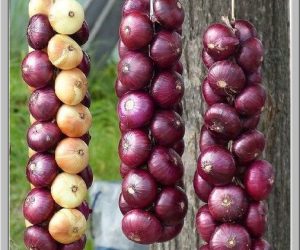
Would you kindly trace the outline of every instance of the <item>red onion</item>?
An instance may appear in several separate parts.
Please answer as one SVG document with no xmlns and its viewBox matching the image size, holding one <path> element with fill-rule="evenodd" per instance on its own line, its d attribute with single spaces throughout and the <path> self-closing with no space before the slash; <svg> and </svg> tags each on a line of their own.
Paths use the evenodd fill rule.
<svg viewBox="0 0 300 250">
<path fill-rule="evenodd" d="M 52 79 L 54 75 L 54 67 L 49 60 L 47 53 L 44 52 L 39 50 L 38 50 L 31 52 L 26 56 L 22 62 L 22 76 L 24 81 L 30 86 L 36 88 L 41 88 L 46 86 Z"/>
<path fill-rule="evenodd" d="M 196 170 L 195 172 L 193 182 L 193 184 L 195 192 L 199 199 L 206 203 L 208 202 L 208 199 L 210 194 L 213 189 L 213 186 L 211 185 L 200 176 Z"/>
<path fill-rule="evenodd" d="M 205 150 L 211 146 L 215 146 L 218 145 L 226 147 L 228 143 L 228 141 L 218 138 L 210 131 L 203 125 L 201 129 L 199 141 L 199 147 L 201 152 Z"/>
<path fill-rule="evenodd" d="M 75 33 L 71 35 L 71 38 L 75 40 L 80 46 L 84 45 L 88 40 L 89 36 L 89 29 L 88 25 L 86 21 L 84 21 L 81 28 Z"/>
<path fill-rule="evenodd" d="M 181 116 L 183 115 L 183 106 L 181 101 L 180 103 L 176 104 L 173 109 L 175 112 Z"/>
<path fill-rule="evenodd" d="M 238 94 L 244 88 L 246 81 L 245 75 L 242 69 L 236 63 L 226 60 L 217 62 L 210 67 L 207 78 L 210 85 L 216 94 L 223 96 L 230 96 Z"/>
<path fill-rule="evenodd" d="M 238 220 L 244 216 L 248 209 L 248 200 L 246 195 L 243 189 L 236 185 L 232 184 L 227 186 L 219 187 L 215 187 L 212 191 L 209 197 L 208 204 L 209 210 L 214 219 L 218 221 L 229 222 L 234 222 Z"/>
<path fill-rule="evenodd" d="M 260 66 L 257 70 L 251 73 L 249 73 L 246 75 L 247 83 L 248 85 L 257 84 L 261 84 L 262 82 L 262 75 L 261 68 Z"/>
<path fill-rule="evenodd" d="M 176 152 L 179 156 L 182 156 L 184 152 L 185 146 L 184 140 L 182 139 L 180 140 L 173 145 L 172 147 Z"/>
<path fill-rule="evenodd" d="M 42 14 L 39 14 L 32 16 L 29 21 L 29 24 L 27 30 L 27 37 L 28 43 L 33 49 L 37 50 L 41 50 L 47 47 L 49 40 L 54 36 L 55 32 L 51 26 L 47 16 Z"/>
<path fill-rule="evenodd" d="M 181 37 L 178 33 L 174 31 L 174 32 L 163 30 L 159 32 L 158 32 L 155 37 L 151 45 L 150 51 L 150 55 L 152 59 L 156 64 L 158 67 L 163 68 L 169 68 L 173 65 L 179 60 L 182 53 L 182 44 Z"/>
<path fill-rule="evenodd" d="M 78 174 L 85 182 L 88 189 L 89 188 L 92 186 L 93 180 L 93 175 L 92 168 L 88 165 L 85 169 Z"/>
<path fill-rule="evenodd" d="M 129 91 L 125 85 L 124 87 L 124 84 L 118 79 L 116 79 L 115 84 L 115 92 L 118 98 L 120 98 Z"/>
<path fill-rule="evenodd" d="M 83 57 L 81 63 L 76 67 L 79 68 L 86 76 L 87 77 L 89 75 L 90 71 L 91 60 L 89 55 L 84 51 L 83 52 Z"/>
<path fill-rule="evenodd" d="M 77 208 L 84 216 L 87 221 L 89 217 L 89 216 L 92 212 L 92 211 L 89 206 L 87 202 L 88 201 L 83 201 L 81 205 L 78 207 Z"/>
<path fill-rule="evenodd" d="M 131 50 L 135 50 L 140 49 L 148 45 L 152 41 L 154 33 L 153 27 L 152 23 L 147 15 L 137 12 L 132 12 L 123 17 L 123 18 L 120 25 L 120 31 L 119 29 L 120 36 L 125 46 Z"/>
<path fill-rule="evenodd" d="M 252 37 L 256 37 L 257 36 L 257 32 L 253 24 L 248 21 L 240 19 L 235 19 L 233 25 L 236 31 L 236 36 L 239 38 L 240 42 L 244 42 L 250 38 Z"/>
<path fill-rule="evenodd" d="M 240 118 L 242 125 L 242 131 L 246 131 L 251 129 L 255 129 L 257 126 L 260 120 L 260 114 L 256 114 L 258 115 L 250 116 L 240 116 Z"/>
<path fill-rule="evenodd" d="M 44 188 L 35 188 L 29 192 L 24 202 L 23 207 L 23 214 L 24 216 L 30 223 L 35 224 L 39 224 L 46 221 L 51 218 L 54 212 L 55 208 L 55 203 L 51 195 L 50 191 Z"/>
<path fill-rule="evenodd" d="M 244 221 L 244 224 L 246 227 L 251 236 L 257 238 L 262 237 L 266 230 L 267 216 L 267 207 L 265 203 L 261 201 L 259 202 L 254 202 L 250 203 L 249 208 Z"/>
<path fill-rule="evenodd" d="M 263 46 L 260 40 L 256 38 L 252 37 L 245 41 L 242 45 L 239 53 L 236 57 L 237 63 L 248 73 L 256 71 L 261 65 L 263 60 L 263 54 L 264 54 L 263 50 Z"/>
<path fill-rule="evenodd" d="M 217 228 L 212 237 L 209 244 L 210 249 L 213 250 L 227 249 L 236 250 L 247 250 L 251 249 L 251 241 L 250 237 L 248 233 L 242 226 L 233 224 L 223 224 Z"/>
<path fill-rule="evenodd" d="M 132 168 L 122 162 L 121 161 L 120 168 L 120 174 L 123 179 L 132 169 Z"/>
<path fill-rule="evenodd" d="M 85 96 L 83 100 L 81 101 L 81 105 L 82 104 L 88 108 L 90 108 L 91 104 L 91 96 L 89 92 L 90 91 L 87 91 Z"/>
<path fill-rule="evenodd" d="M 36 187 L 45 187 L 50 186 L 53 181 L 59 172 L 59 169 L 56 163 L 54 155 L 50 154 L 45 154 L 37 153 L 30 158 L 27 164 L 26 170 L 26 174 L 28 181 Z"/>
<path fill-rule="evenodd" d="M 214 58 L 214 60 L 222 60 L 226 59 L 233 54 L 236 50 L 239 44 L 239 40 L 238 40 L 233 32 L 232 28 L 220 23 L 217 23 L 210 25 L 206 30 L 203 36 L 203 44 L 205 49 L 208 53 L 210 56 Z"/>
<path fill-rule="evenodd" d="M 153 151 L 148 162 L 148 167 L 149 171 L 156 181 L 166 186 L 171 185 L 175 185 L 183 177 L 184 171 L 183 165 L 182 161 L 180 157 L 173 149 L 157 146 Z"/>
<path fill-rule="evenodd" d="M 183 222 L 181 223 L 176 225 L 168 226 L 164 225 L 163 227 L 163 231 L 161 236 L 158 240 L 157 242 L 165 242 L 175 238 L 182 230 L 184 224 Z"/>
<path fill-rule="evenodd" d="M 203 245 L 198 249 L 201 250 L 210 250 L 209 245 L 210 244 L 205 244 L 207 245 Z"/>
<path fill-rule="evenodd" d="M 141 130 L 132 130 L 123 134 L 119 144 L 119 155 L 121 160 L 127 165 L 132 167 L 136 167 L 142 165 L 147 162 L 150 156 L 152 147 L 151 142 L 147 134 Z"/>
<path fill-rule="evenodd" d="M 86 243 L 86 235 L 83 235 L 80 240 L 74 242 L 70 244 L 64 245 L 63 244 L 59 250 L 84 250 Z"/>
<path fill-rule="evenodd" d="M 244 184 L 247 192 L 249 196 L 253 199 L 257 201 L 264 200 L 268 197 L 272 189 L 275 177 L 274 175 L 274 171 L 272 165 L 268 162 L 264 160 L 256 160 L 250 164 L 246 171 L 244 179 Z"/>
<path fill-rule="evenodd" d="M 262 112 L 265 103 L 266 97 L 266 93 L 264 87 L 260 84 L 258 85 L 252 85 L 245 88 L 237 97 L 235 101 L 235 108 L 240 115 L 245 115 L 249 116 L 259 114 Z"/>
<path fill-rule="evenodd" d="M 62 137 L 62 133 L 58 127 L 55 123 L 45 122 L 35 122 L 29 129 L 27 133 L 27 138 L 28 146 L 32 149 L 38 152 L 43 152 L 48 151 L 54 149 Z"/>
<path fill-rule="evenodd" d="M 218 95 L 217 95 L 211 87 L 207 78 L 208 77 L 206 77 L 203 82 L 201 88 L 203 98 L 207 104 L 208 105 L 210 106 L 216 103 L 225 103 L 227 102 L 225 97 Z"/>
<path fill-rule="evenodd" d="M 133 207 L 128 204 L 124 198 L 123 194 L 121 193 L 120 192 L 119 201 L 119 208 L 122 214 L 124 215 L 128 212 L 134 209 Z"/>
<path fill-rule="evenodd" d="M 262 239 L 255 239 L 257 240 L 253 240 L 252 243 L 252 249 L 255 250 L 272 250 L 272 247 L 271 246 L 266 240 Z"/>
<path fill-rule="evenodd" d="M 241 130 L 241 122 L 234 108 L 228 105 L 228 104 L 219 103 L 211 106 L 206 112 L 204 117 L 205 125 L 209 130 L 214 132 L 219 137 L 226 139 L 235 139 L 239 134 Z"/>
<path fill-rule="evenodd" d="M 260 156 L 264 149 L 265 145 L 265 139 L 263 134 L 257 130 L 250 130 L 250 131 L 243 133 L 238 139 L 233 142 L 232 147 L 232 151 L 233 153 L 236 157 L 239 163 L 244 164 L 252 161 L 256 159 Z"/>
<path fill-rule="evenodd" d="M 126 0 L 123 5 L 122 12 L 123 16 L 125 16 L 133 12 L 139 12 L 144 14 L 149 15 L 150 11 L 150 5 L 148 0 Z"/>
<path fill-rule="evenodd" d="M 154 202 L 157 195 L 157 185 L 153 177 L 147 171 L 139 169 L 133 169 L 126 175 L 122 183 L 122 193 L 126 202 L 128 203 L 128 205 L 134 208 L 144 208 L 150 206 Z"/>
<path fill-rule="evenodd" d="M 181 61 L 177 61 L 175 65 L 174 63 L 173 70 L 175 71 L 179 74 L 182 75 L 183 73 L 183 69 L 184 71 L 183 67 L 183 63 L 182 65 Z"/>
<path fill-rule="evenodd" d="M 174 145 L 174 143 L 183 138 L 185 131 L 184 122 L 182 119 L 176 112 L 168 110 L 161 110 L 156 113 L 153 119 L 151 126 L 151 132 L 153 137 L 158 144 L 164 146 L 170 146 Z"/>
<path fill-rule="evenodd" d="M 84 141 L 87 145 L 89 145 L 91 138 L 91 136 L 89 132 L 87 132 L 87 133 L 80 137 L 79 138 Z"/>
<path fill-rule="evenodd" d="M 153 64 L 150 58 L 141 53 L 136 52 L 132 52 L 121 59 L 118 65 L 118 75 L 119 79 L 123 84 L 127 88 L 131 90 L 137 90 L 146 87 L 150 82 L 152 78 L 153 74 Z"/>
<path fill-rule="evenodd" d="M 161 237 L 163 229 L 160 223 L 157 218 L 148 212 L 136 209 L 129 212 L 123 217 L 122 224 L 122 230 L 126 237 L 131 240 L 140 244 L 153 244 Z"/>
<path fill-rule="evenodd" d="M 53 239 L 47 230 L 40 226 L 31 226 L 27 228 L 26 227 L 24 234 L 24 242 L 27 249 L 44 250 L 58 250 L 58 246 L 57 242 Z"/>
<path fill-rule="evenodd" d="M 155 102 L 162 108 L 172 108 L 172 107 L 180 102 L 184 94 L 184 87 L 183 80 L 179 74 L 175 72 L 169 71 L 164 71 L 159 73 L 158 73 L 153 80 L 150 92 Z"/>
<path fill-rule="evenodd" d="M 154 104 L 150 95 L 144 92 L 135 91 L 126 94 L 121 97 L 118 104 L 118 114 L 120 122 L 124 125 L 129 129 L 134 129 L 138 128 L 143 127 L 148 124 L 151 120 L 153 116 L 154 112 Z"/>
<path fill-rule="evenodd" d="M 30 112 L 35 119 L 39 121 L 50 121 L 54 119 L 58 110 L 61 105 L 60 101 L 57 97 L 53 88 L 47 87 L 44 88 L 35 90 L 31 95 L 29 99 L 29 108 Z"/>
<path fill-rule="evenodd" d="M 180 224 L 183 220 L 187 212 L 188 206 L 188 201 L 186 195 L 181 188 L 174 186 L 176 187 L 167 187 L 163 188 L 158 197 L 155 206 L 155 213 L 156 215 L 164 225 L 175 225 Z"/>
<path fill-rule="evenodd" d="M 201 152 L 201 154 L 198 160 L 197 169 L 199 175 L 210 184 L 218 186 L 225 185 L 231 182 L 234 175 L 236 171 L 235 161 L 231 153 L 226 149 L 220 146 L 211 146 Z"/>
<path fill-rule="evenodd" d="M 119 40 L 118 45 L 118 50 L 120 59 L 121 59 L 126 56 L 126 55 L 130 53 L 130 51 L 125 45 L 122 41 L 123 40 Z"/>
<path fill-rule="evenodd" d="M 207 52 L 203 47 L 202 51 L 201 56 L 203 62 L 207 69 L 208 69 L 216 62 Z"/>
<path fill-rule="evenodd" d="M 165 28 L 172 30 L 180 29 L 183 23 L 184 19 L 184 11 L 182 5 L 179 0 L 155 0 L 154 3 L 154 15 L 157 22 Z"/>
<path fill-rule="evenodd" d="M 214 220 L 208 209 L 208 205 L 203 205 L 198 211 L 196 215 L 196 228 L 198 233 L 204 241 L 209 242 L 210 239 L 215 230 L 218 225 Z"/>
</svg>

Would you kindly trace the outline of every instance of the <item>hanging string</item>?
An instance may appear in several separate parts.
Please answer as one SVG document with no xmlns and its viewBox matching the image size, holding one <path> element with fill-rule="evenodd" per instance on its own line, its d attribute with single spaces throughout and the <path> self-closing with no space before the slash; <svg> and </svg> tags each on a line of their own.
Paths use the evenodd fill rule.
<svg viewBox="0 0 300 250">
<path fill-rule="evenodd" d="M 150 0 L 150 19 L 153 23 L 155 21 L 154 12 L 154 6 L 153 8 L 154 4 L 154 0 Z"/>
<path fill-rule="evenodd" d="M 231 17 L 234 22 L 235 19 L 235 0 L 231 0 Z"/>
</svg>

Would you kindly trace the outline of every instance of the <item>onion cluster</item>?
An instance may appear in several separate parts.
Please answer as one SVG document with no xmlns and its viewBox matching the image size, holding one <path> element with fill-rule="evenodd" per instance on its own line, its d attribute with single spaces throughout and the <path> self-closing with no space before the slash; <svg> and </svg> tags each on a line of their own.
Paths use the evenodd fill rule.
<svg viewBox="0 0 300 250">
<path fill-rule="evenodd" d="M 80 46 L 87 42 L 89 35 L 89 30 L 85 20 L 83 7 L 75 0 L 64 0 L 58 1 L 46 0 L 30 0 L 29 5 L 29 13 L 30 17 L 27 32 L 29 51 L 22 63 L 22 75 L 30 90 L 29 107 L 31 125 L 27 133 L 27 139 L 29 150 L 29 158 L 26 169 L 26 175 L 32 189 L 27 195 L 23 204 L 23 212 L 27 227 L 24 233 L 24 242 L 27 249 L 46 250 L 62 250 L 72 249 L 81 250 L 85 249 L 87 221 L 91 211 L 86 201 L 87 189 L 91 186 L 93 179 L 93 172 L 88 164 L 89 158 L 89 151 L 88 146 L 90 139 L 89 131 L 92 119 L 89 109 L 90 103 L 87 78 L 90 68 L 90 59 Z"/>
<path fill-rule="evenodd" d="M 263 249 L 271 249 L 270 245 L 262 238 L 266 230 L 267 224 L 267 206 L 265 201 L 271 192 L 274 181 L 274 171 L 272 166 L 269 162 L 260 159 L 265 147 L 265 136 L 256 129 L 266 100 L 266 93 L 262 83 L 261 67 L 263 59 L 263 46 L 257 35 L 255 27 L 249 22 L 245 20 L 235 20 L 230 22 L 212 24 L 206 30 L 203 36 L 202 60 L 208 71 L 202 85 L 202 95 L 207 107 L 204 117 L 204 124 L 201 130 L 199 143 L 200 153 L 194 178 L 194 189 L 199 199 L 206 203 L 198 211 L 196 218 L 196 227 L 199 234 L 206 244 L 198 249 L 234 249 L 238 250 Z"/>
<path fill-rule="evenodd" d="M 188 204 L 186 195 L 181 187 L 183 178 L 184 170 L 181 158 L 184 150 L 184 140 L 185 127 L 182 117 L 182 106 L 181 102 L 184 92 L 184 86 L 182 76 L 182 65 L 179 60 L 182 52 L 182 39 L 180 33 L 184 18 L 184 10 L 179 0 L 126 0 L 123 5 L 120 29 L 119 53 L 120 59 L 118 66 L 118 78 L 115 85 L 115 90 L 119 100 L 117 109 L 122 137 L 119 144 L 120 172 L 123 179 L 122 190 L 119 200 L 119 207 L 124 216 L 122 223 L 122 230 L 127 238 L 140 244 L 151 244 L 157 242 L 165 242 L 177 236 L 181 232 Z"/>
</svg>

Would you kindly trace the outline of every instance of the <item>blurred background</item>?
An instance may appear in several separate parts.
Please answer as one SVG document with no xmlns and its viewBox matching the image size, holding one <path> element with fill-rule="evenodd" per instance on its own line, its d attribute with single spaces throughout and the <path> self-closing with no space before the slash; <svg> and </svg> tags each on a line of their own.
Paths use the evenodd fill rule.
<svg viewBox="0 0 300 250">
<path fill-rule="evenodd" d="M 92 137 L 90 145 L 90 163 L 93 168 L 95 180 L 112 181 L 119 181 L 119 162 L 117 154 L 117 147 L 119 139 L 119 134 L 118 123 L 115 110 L 117 99 L 114 92 L 114 83 L 116 76 L 115 67 L 116 69 L 117 55 L 116 48 L 118 36 L 118 28 L 122 1 L 110 0 L 111 1 L 101 0 L 80 0 L 86 10 L 86 18 L 90 28 L 90 40 L 84 48 L 91 57 L 92 67 L 89 79 L 89 88 L 92 98 L 91 112 L 93 116 L 93 125 L 90 132 Z M 28 19 L 28 1 L 20 0 L 10 0 L 10 138 L 11 142 L 10 167 L 10 233 L 11 249 L 16 250 L 25 249 L 23 243 L 24 219 L 22 213 L 22 204 L 25 196 L 30 189 L 29 184 L 25 175 L 25 169 L 28 158 L 28 150 L 26 140 L 26 133 L 29 126 L 29 116 L 27 104 L 29 96 L 29 92 L 26 85 L 21 78 L 20 65 L 28 50 L 26 34 Z M 92 244 L 93 244 L 90 231 L 88 234 L 89 241 L 86 249 L 93 249 Z"/>
</svg>

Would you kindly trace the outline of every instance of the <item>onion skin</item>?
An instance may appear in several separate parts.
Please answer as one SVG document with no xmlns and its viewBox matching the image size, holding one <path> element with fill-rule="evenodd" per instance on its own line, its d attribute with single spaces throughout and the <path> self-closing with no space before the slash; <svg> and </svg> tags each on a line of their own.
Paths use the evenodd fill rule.
<svg viewBox="0 0 300 250">
<path fill-rule="evenodd" d="M 203 82 L 201 86 L 201 90 L 203 98 L 207 104 L 209 106 L 210 106 L 217 103 L 227 103 L 226 98 L 222 97 L 224 96 L 217 95 L 211 87 L 207 78 L 208 77 L 206 77 Z"/>
<path fill-rule="evenodd" d="M 223 140 L 218 138 L 210 131 L 203 125 L 201 129 L 199 141 L 199 147 L 201 152 L 212 146 L 216 146 L 218 145 L 226 147 L 228 143 L 228 141 L 227 140 Z"/>
<path fill-rule="evenodd" d="M 88 190 L 92 185 L 93 183 L 93 173 L 92 169 L 89 164 L 86 168 L 85 168 L 79 173 L 78 174 L 85 182 Z"/>
<path fill-rule="evenodd" d="M 267 199 L 267 198 L 272 190 L 272 189 L 274 182 L 275 177 L 274 170 L 271 164 L 268 162 L 264 160 L 257 160 L 253 162 L 252 162 L 247 169 L 245 174 L 244 181 L 245 188 L 249 196 L 253 199 L 257 201 L 263 200 Z"/>
<path fill-rule="evenodd" d="M 122 162 L 121 161 L 120 168 L 120 174 L 122 178 L 126 178 L 125 177 L 132 169 L 132 167 L 130 167 L 124 163 Z"/>
<path fill-rule="evenodd" d="M 133 12 L 139 12 L 148 15 L 150 12 L 150 6 L 149 1 L 145 0 L 126 0 L 123 5 L 122 10 L 122 15 L 125 16 Z"/>
<path fill-rule="evenodd" d="M 88 108 L 90 108 L 91 104 L 91 96 L 89 92 L 90 91 L 87 91 L 85 96 L 81 103 L 82 104 Z"/>
<path fill-rule="evenodd" d="M 250 237 L 248 233 L 242 226 L 234 224 L 223 224 L 217 228 L 212 237 L 209 243 L 209 248 L 212 250 L 226 249 L 237 250 L 247 250 L 251 249 L 251 241 Z"/>
<path fill-rule="evenodd" d="M 182 139 L 180 140 L 173 145 L 172 147 L 176 152 L 179 156 L 182 156 L 184 152 L 185 146 L 184 140 Z"/>
<path fill-rule="evenodd" d="M 130 91 L 128 89 L 125 85 L 124 87 L 124 84 L 118 79 L 116 79 L 115 84 L 115 92 L 118 98 L 120 98 L 125 94 Z"/>
<path fill-rule="evenodd" d="M 136 209 L 129 212 L 123 217 L 122 222 L 122 230 L 125 235 L 128 239 L 140 244 L 152 244 L 158 241 L 162 234 L 163 230 L 162 226 L 157 218 L 150 213 L 139 209 Z"/>
<path fill-rule="evenodd" d="M 90 72 L 91 60 L 91 59 L 89 55 L 84 51 L 83 52 L 83 57 L 81 63 L 76 67 L 79 69 L 84 73 L 87 78 Z"/>
<path fill-rule="evenodd" d="M 200 176 L 196 170 L 195 172 L 193 182 L 193 184 L 195 192 L 199 199 L 206 203 L 208 202 L 208 199 L 210 194 L 213 189 L 213 186 L 211 185 Z"/>
<path fill-rule="evenodd" d="M 89 131 L 82 136 L 79 138 L 82 140 L 88 145 L 89 145 L 91 138 L 92 138 L 89 132 Z"/>
<path fill-rule="evenodd" d="M 180 234 L 184 225 L 183 221 L 182 223 L 172 226 L 168 226 L 164 225 L 163 227 L 163 231 L 161 236 L 158 240 L 157 242 L 166 242 L 173 239 Z"/>
<path fill-rule="evenodd" d="M 182 65 L 181 61 L 177 61 L 175 65 L 174 63 L 173 69 L 174 71 L 181 75 L 182 75 L 184 70 L 183 67 L 183 63 Z"/>
<path fill-rule="evenodd" d="M 29 17 L 31 17 L 37 14 L 43 14 L 48 16 L 49 11 L 52 4 L 53 4 L 53 0 L 30 0 L 28 6 L 29 13 Z"/>
<path fill-rule="evenodd" d="M 89 36 L 89 30 L 88 23 L 84 20 L 82 25 L 80 29 L 75 33 L 72 36 L 71 34 L 71 38 L 75 40 L 80 46 L 84 45 L 88 40 Z"/>
<path fill-rule="evenodd" d="M 208 69 L 216 62 L 207 52 L 203 47 L 202 51 L 201 56 L 203 62 L 207 69 Z"/>
<path fill-rule="evenodd" d="M 257 84 L 261 84 L 262 82 L 262 76 L 261 67 L 259 67 L 256 71 L 249 73 L 246 75 L 247 81 L 247 85 Z"/>
<path fill-rule="evenodd" d="M 260 115 L 258 114 L 259 115 L 249 116 L 240 116 L 240 118 L 242 125 L 242 131 L 244 132 L 248 130 L 255 129 L 256 129 L 260 120 Z"/>
<path fill-rule="evenodd" d="M 129 205 L 124 198 L 123 194 L 121 193 L 120 192 L 119 201 L 119 208 L 122 214 L 124 215 L 128 212 L 134 209 L 134 208 Z"/>
<path fill-rule="evenodd" d="M 83 250 L 85 248 L 86 242 L 86 235 L 83 235 L 80 239 L 80 240 L 74 242 L 66 245 L 62 245 L 60 249 L 58 250 Z"/>
<path fill-rule="evenodd" d="M 85 217 L 86 220 L 88 220 L 89 216 L 92 212 L 92 210 L 91 210 L 87 201 L 83 201 L 76 209 L 80 211 Z"/>
<path fill-rule="evenodd" d="M 233 25 L 236 30 L 236 36 L 239 38 L 240 42 L 244 42 L 250 38 L 253 37 L 257 37 L 257 32 L 253 24 L 248 21 L 240 19 L 235 19 Z"/>
<path fill-rule="evenodd" d="M 255 239 L 257 240 L 253 240 L 252 243 L 252 249 L 255 250 L 272 250 L 272 247 L 271 246 L 266 240 L 262 239 Z"/>
<path fill-rule="evenodd" d="M 34 225 L 36 226 L 31 226 L 25 229 L 24 234 L 24 242 L 27 249 L 46 250 L 58 250 L 58 245 L 51 236 L 48 231 L 40 226 Z"/>
<path fill-rule="evenodd" d="M 182 102 L 179 102 L 176 106 L 175 104 L 175 108 L 174 106 L 173 109 L 176 113 L 182 117 L 183 115 L 183 106 Z"/>
<path fill-rule="evenodd" d="M 186 195 L 181 188 L 174 186 L 176 187 L 167 187 L 163 188 L 159 195 L 155 204 L 155 213 L 157 217 L 164 225 L 175 225 L 180 224 L 183 220 L 187 212 L 188 206 L 187 196 Z"/>
<path fill-rule="evenodd" d="M 210 250 L 209 246 L 207 243 L 206 245 L 202 245 L 199 249 L 200 250 Z"/>
</svg>

